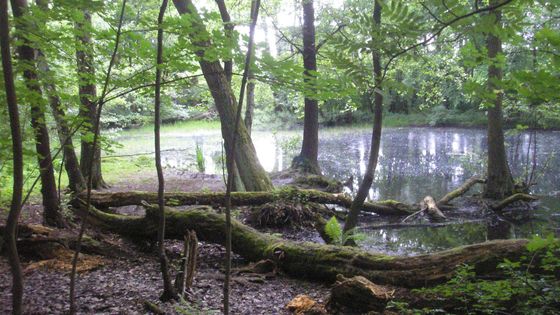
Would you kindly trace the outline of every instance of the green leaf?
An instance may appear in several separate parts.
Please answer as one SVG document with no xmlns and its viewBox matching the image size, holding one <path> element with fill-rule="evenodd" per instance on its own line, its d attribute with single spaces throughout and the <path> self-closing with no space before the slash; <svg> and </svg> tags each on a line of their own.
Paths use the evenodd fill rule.
<svg viewBox="0 0 560 315">
<path fill-rule="evenodd" d="M 332 243 L 340 244 L 342 240 L 342 229 L 340 224 L 337 219 L 333 215 L 327 222 L 325 226 L 325 232 L 329 238 L 334 242 Z"/>
</svg>

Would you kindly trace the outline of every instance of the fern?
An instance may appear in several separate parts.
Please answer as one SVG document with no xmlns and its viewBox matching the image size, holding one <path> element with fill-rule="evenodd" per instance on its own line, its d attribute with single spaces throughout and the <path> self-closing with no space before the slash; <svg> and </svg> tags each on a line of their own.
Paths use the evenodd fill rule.
<svg viewBox="0 0 560 315">
<path fill-rule="evenodd" d="M 342 236 L 343 232 L 340 224 L 337 219 L 333 216 L 327 222 L 325 226 L 325 232 L 330 239 L 331 239 L 334 244 L 340 244 L 342 239 Z"/>
<path fill-rule="evenodd" d="M 327 222 L 325 226 L 325 232 L 330 239 L 332 244 L 338 245 L 342 245 L 346 244 L 349 240 L 358 241 L 362 240 L 366 237 L 363 233 L 359 233 L 357 229 L 355 228 L 345 232 L 343 232 L 342 228 L 336 217 L 332 216 Z"/>
</svg>

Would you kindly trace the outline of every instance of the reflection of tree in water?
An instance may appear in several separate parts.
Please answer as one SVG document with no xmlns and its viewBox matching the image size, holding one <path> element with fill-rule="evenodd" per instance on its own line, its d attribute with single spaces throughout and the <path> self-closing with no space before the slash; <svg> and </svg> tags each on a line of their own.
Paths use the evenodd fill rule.
<svg viewBox="0 0 560 315">
<path fill-rule="evenodd" d="M 413 253 L 417 254 L 431 252 L 459 246 L 481 242 L 485 241 L 486 225 L 478 223 L 466 223 L 462 224 L 453 224 L 441 227 L 413 227 L 397 229 L 361 230 L 367 237 L 360 245 L 373 250 L 379 250 L 403 254 L 409 253 Z"/>
</svg>

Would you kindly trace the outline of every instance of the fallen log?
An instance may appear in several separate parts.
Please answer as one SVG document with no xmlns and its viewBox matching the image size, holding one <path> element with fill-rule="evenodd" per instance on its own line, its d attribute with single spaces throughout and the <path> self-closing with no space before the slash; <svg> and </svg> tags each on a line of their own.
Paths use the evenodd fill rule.
<svg viewBox="0 0 560 315">
<path fill-rule="evenodd" d="M 427 213 L 430 218 L 430 221 L 440 222 L 441 221 L 447 220 L 447 218 L 441 211 L 438 207 L 433 197 L 427 195 L 420 203 L 420 210 L 419 210 L 408 216 L 401 221 L 403 223 L 409 219 L 414 217 L 422 213 Z"/>
<path fill-rule="evenodd" d="M 363 251 L 358 248 L 288 241 L 269 234 L 262 233 L 232 219 L 232 250 L 249 261 L 272 260 L 287 274 L 323 281 L 334 282 L 337 274 L 341 274 L 347 277 L 362 276 L 378 284 L 390 284 L 408 287 L 420 287 L 439 283 L 451 278 L 457 266 L 464 264 L 474 265 L 477 272 L 481 274 L 495 273 L 497 264 L 501 263 L 504 258 L 515 259 L 527 253 L 525 246 L 527 240 L 499 240 L 461 247 L 431 254 L 409 257 L 401 257 Z M 185 231 L 191 229 L 195 231 L 201 241 L 223 244 L 225 240 L 223 231 L 225 224 L 225 216 L 205 209 L 195 209 L 184 211 L 178 211 L 168 207 L 166 211 L 166 237 L 176 239 L 182 239 Z M 157 212 L 155 207 L 147 206 L 145 216 L 127 216 L 105 213 L 92 207 L 88 217 L 91 223 L 128 237 L 139 238 L 153 238 L 156 232 Z"/>
<path fill-rule="evenodd" d="M 55 258 L 59 249 L 74 249 L 77 245 L 77 236 L 74 234 L 62 229 L 57 229 L 35 224 L 27 224 L 18 226 L 17 245 L 20 256 L 27 260 L 43 260 Z M 99 255 L 110 257 L 124 257 L 128 255 L 116 245 L 103 240 L 95 239 L 85 234 L 82 243 L 82 251 L 87 254 Z M 3 235 L 5 227 L 0 225 L 0 235 Z M 0 236 L 0 253 L 2 253 L 3 247 L 2 241 Z"/>
<path fill-rule="evenodd" d="M 290 188 L 292 187 L 270 192 L 233 192 L 231 195 L 231 201 L 233 206 L 256 206 L 280 200 L 285 200 L 303 203 L 310 202 L 324 204 L 333 204 L 348 208 L 351 206 L 352 200 L 350 197 L 343 194 L 333 194 L 315 190 L 309 190 Z M 110 207 L 118 207 L 130 205 L 141 205 L 142 201 L 153 203 L 157 203 L 157 193 L 151 192 L 132 191 L 130 192 L 92 192 L 91 199 L 91 204 L 100 209 L 106 209 Z M 165 194 L 166 205 L 175 206 L 200 205 L 223 206 L 225 201 L 225 192 L 169 192 Z M 407 215 L 414 212 L 415 206 L 409 205 L 395 201 L 390 200 L 375 203 L 365 202 L 362 211 L 384 215 Z M 78 197 L 84 199 L 83 194 Z"/>
<path fill-rule="evenodd" d="M 469 179 L 459 187 L 456 189 L 448 193 L 442 198 L 437 202 L 437 206 L 440 207 L 448 206 L 451 201 L 463 195 L 469 190 L 476 184 L 483 183 L 487 182 L 482 178 L 475 176 Z"/>
</svg>

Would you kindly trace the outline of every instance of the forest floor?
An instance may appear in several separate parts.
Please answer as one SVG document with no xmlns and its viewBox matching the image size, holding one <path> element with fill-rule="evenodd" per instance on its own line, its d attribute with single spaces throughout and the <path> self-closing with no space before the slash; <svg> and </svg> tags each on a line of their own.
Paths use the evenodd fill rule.
<svg viewBox="0 0 560 315">
<path fill-rule="evenodd" d="M 223 268 L 224 250 L 222 246 L 200 242 L 197 269 L 192 289 L 187 302 L 167 303 L 160 303 L 158 298 L 162 290 L 161 274 L 155 250 L 144 250 L 114 234 L 102 233 L 102 237 L 119 246 L 125 254 L 118 258 L 99 257 L 87 270 L 79 273 L 76 298 L 80 314 L 140 314 L 147 313 L 144 307 L 144 301 L 155 303 L 168 314 L 204 314 L 221 313 L 222 307 Z M 231 285 L 231 314 L 289 314 L 285 309 L 286 304 L 299 294 L 306 294 L 321 303 L 328 295 L 329 289 L 326 285 L 289 278 L 283 275 L 263 278 L 240 275 L 234 275 Z M 69 265 L 71 255 L 57 258 L 63 262 L 54 264 L 26 260 L 23 265 L 25 289 L 24 302 L 26 314 L 60 314 L 68 309 Z M 197 191 L 205 190 L 216 191 L 223 190 L 224 186 L 220 176 L 196 174 L 166 174 L 166 190 Z M 124 191 L 135 190 L 156 191 L 157 184 L 153 176 L 139 174 L 131 178 L 123 178 L 120 182 L 112 184 L 110 191 Z M 11 307 L 11 276 L 6 258 L 2 256 L 0 260 L 0 314 L 6 313 Z M 40 205 L 25 206 L 22 223 L 41 223 Z M 166 247 L 172 265 L 178 265 L 183 245 L 177 241 L 166 241 Z M 285 238 L 302 239 L 301 231 L 274 231 L 283 233 Z M 233 262 L 234 270 L 248 264 L 242 258 L 234 255 Z M 124 213 L 133 214 L 137 211 L 132 207 L 122 209 Z M 89 235 L 99 235 L 101 231 L 89 230 Z M 4 218 L 0 218 L 0 224 L 4 224 Z"/>
</svg>

